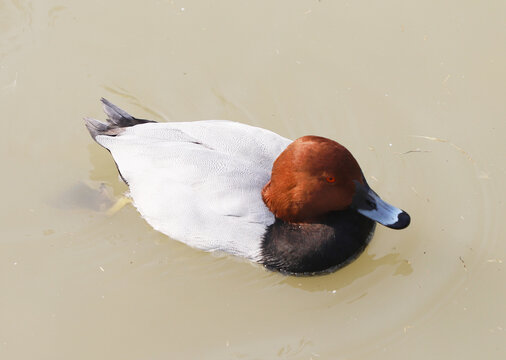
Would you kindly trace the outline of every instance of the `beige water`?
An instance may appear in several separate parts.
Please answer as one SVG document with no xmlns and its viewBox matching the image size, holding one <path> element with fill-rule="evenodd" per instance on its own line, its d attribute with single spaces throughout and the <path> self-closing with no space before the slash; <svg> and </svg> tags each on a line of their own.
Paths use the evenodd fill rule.
<svg viewBox="0 0 506 360">
<path fill-rule="evenodd" d="M 0 0 L 0 155 L 1 163 L 0 314 L 0 359 L 470 359 L 504 359 L 506 355 L 506 246 L 505 238 L 506 125 L 506 3 L 502 1 L 267 1 L 42 1 Z M 105 211 L 125 190 L 109 154 L 94 143 L 80 120 L 84 115 L 104 119 L 99 101 L 102 95 L 135 115 L 162 121 L 228 119 L 264 127 L 291 138 L 311 133 L 337 139 L 354 153 L 373 188 L 385 199 L 411 213 L 413 225 L 401 232 L 379 227 L 369 248 L 355 263 L 331 275 L 312 278 L 285 277 L 239 259 L 199 252 L 153 231 L 130 205 L 110 217 Z"/>
</svg>

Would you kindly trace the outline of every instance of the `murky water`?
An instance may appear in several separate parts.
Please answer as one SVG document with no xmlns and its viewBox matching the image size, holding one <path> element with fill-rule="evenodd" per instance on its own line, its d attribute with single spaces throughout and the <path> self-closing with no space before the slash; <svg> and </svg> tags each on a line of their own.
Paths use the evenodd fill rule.
<svg viewBox="0 0 506 360">
<path fill-rule="evenodd" d="M 304 1 L 44 1 L 0 0 L 0 90 L 2 189 L 0 256 L 0 358 L 5 359 L 286 359 L 503 359 L 506 355 L 506 271 L 505 212 L 506 50 L 506 2 Z M 224 118 L 264 127 L 293 138 L 307 134 L 323 135 L 340 141 L 354 153 L 372 186 L 387 200 L 409 211 L 413 221 L 408 229 L 398 232 L 379 227 L 369 248 L 355 263 L 331 275 L 312 278 L 285 277 L 236 258 L 203 253 L 169 239 L 151 229 L 130 205 L 111 217 L 105 211 L 127 188 L 119 180 L 111 156 L 91 140 L 81 120 L 84 115 L 104 119 L 98 99 L 103 95 L 135 115 L 162 121 L 179 121 Z"/>
</svg>

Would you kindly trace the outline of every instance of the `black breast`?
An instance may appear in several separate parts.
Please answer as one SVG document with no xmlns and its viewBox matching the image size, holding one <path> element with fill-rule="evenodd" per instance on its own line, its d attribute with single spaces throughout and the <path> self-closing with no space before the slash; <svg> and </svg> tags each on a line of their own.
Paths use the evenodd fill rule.
<svg viewBox="0 0 506 360">
<path fill-rule="evenodd" d="M 269 226 L 262 242 L 262 258 L 260 262 L 270 269 L 297 275 L 312 275 L 324 272 L 334 271 L 348 264 L 363 252 L 374 232 L 375 222 L 352 210 L 347 210 L 331 213 L 319 223 L 307 224 L 291 224 L 276 218 L 275 223 Z"/>
</svg>

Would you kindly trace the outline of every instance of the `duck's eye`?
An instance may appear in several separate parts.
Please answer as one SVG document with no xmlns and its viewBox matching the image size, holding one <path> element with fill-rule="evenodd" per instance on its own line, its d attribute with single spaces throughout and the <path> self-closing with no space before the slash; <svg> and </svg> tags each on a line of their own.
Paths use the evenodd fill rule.
<svg viewBox="0 0 506 360">
<path fill-rule="evenodd" d="M 326 181 L 329 183 L 334 183 L 336 180 L 336 178 L 334 177 L 329 176 L 331 177 L 326 177 Z"/>
</svg>

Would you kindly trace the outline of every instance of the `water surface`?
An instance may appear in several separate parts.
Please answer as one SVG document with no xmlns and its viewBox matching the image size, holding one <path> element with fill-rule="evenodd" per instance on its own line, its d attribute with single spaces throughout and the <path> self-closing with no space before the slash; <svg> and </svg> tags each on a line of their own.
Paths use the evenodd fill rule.
<svg viewBox="0 0 506 360">
<path fill-rule="evenodd" d="M 503 359 L 506 354 L 506 310 L 504 218 L 506 79 L 505 2 L 410 2 L 391 0 L 385 2 L 327 1 L 160 1 L 130 2 L 0 0 L 0 89 L 2 189 L 0 256 L 0 357 L 7 359 L 207 359 L 477 359 Z M 292 139 L 309 133 L 333 138 L 349 148 L 360 163 L 370 185 L 386 200 L 410 212 L 413 224 L 402 232 L 379 227 L 369 247 L 355 263 L 331 275 L 312 278 L 285 277 L 231 256 L 219 256 L 195 250 L 153 231 L 130 205 L 110 217 L 105 210 L 126 191 L 107 152 L 92 141 L 82 123 L 83 115 L 104 119 L 98 99 L 103 96 L 137 116 L 162 121 L 229 119 L 267 128 Z"/>
</svg>

